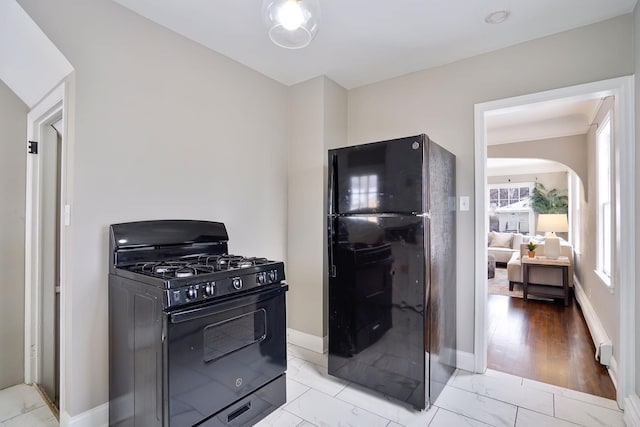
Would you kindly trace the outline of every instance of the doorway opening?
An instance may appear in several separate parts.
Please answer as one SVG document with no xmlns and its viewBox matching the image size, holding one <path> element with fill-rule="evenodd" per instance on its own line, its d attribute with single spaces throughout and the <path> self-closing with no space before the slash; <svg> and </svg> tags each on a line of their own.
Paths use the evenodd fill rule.
<svg viewBox="0 0 640 427">
<path fill-rule="evenodd" d="M 607 336 L 592 338 L 585 316 L 588 302 L 573 290 L 586 284 L 591 291 L 594 284 L 588 273 L 575 267 L 585 268 L 591 255 L 582 245 L 591 247 L 595 234 L 584 227 L 591 227 L 590 218 L 594 216 L 593 205 L 587 205 L 581 183 L 576 173 L 562 163 L 529 158 L 513 158 L 508 155 L 527 155 L 526 149 L 547 154 L 546 139 L 488 145 L 487 175 L 489 198 L 487 203 L 489 223 L 488 243 L 488 339 L 487 368 L 524 378 L 524 384 L 536 386 L 533 380 L 615 400 L 615 388 L 607 367 L 610 363 L 604 347 L 612 342 Z M 563 267 L 531 268 L 538 262 L 545 262 L 545 237 L 539 226 L 541 215 L 554 213 L 569 222 L 557 234 L 560 239 L 560 260 L 567 265 L 566 301 L 564 293 Z M 582 133 L 575 136 L 556 136 L 554 144 L 577 157 L 575 150 L 580 149 L 585 158 L 579 160 L 586 162 L 588 147 L 587 134 Z M 577 126 L 581 133 L 594 127 L 590 126 L 600 103 L 597 98 Z M 539 285 L 525 302 L 522 260 L 532 261 L 527 272 L 529 281 Z M 549 112 L 557 123 L 572 115 L 578 105 L 574 105 L 561 112 Z M 594 359 L 594 346 L 603 349 L 601 360 Z M 489 120 L 489 142 L 494 142 L 492 124 Z M 573 190 L 569 183 L 577 182 L 577 196 Z M 509 120 L 516 127 L 521 127 L 512 116 Z M 613 299 L 607 292 L 600 300 Z M 596 315 L 588 320 L 601 324 Z M 574 271 L 578 272 L 580 282 L 574 280 Z M 592 296 L 606 289 L 593 289 Z M 529 255 L 529 242 L 534 253 Z M 582 243 L 578 237 L 584 232 Z M 547 205 L 547 201 L 553 202 L 553 207 Z M 552 196 L 543 198 L 550 191 Z"/>
<path fill-rule="evenodd" d="M 616 126 L 616 140 L 613 152 L 616 166 L 615 177 L 615 229 L 625 233 L 615 233 L 614 250 L 615 265 L 612 276 L 616 285 L 614 297 L 619 309 L 616 321 L 620 339 L 615 349 L 616 359 L 610 366 L 613 378 L 617 385 L 617 402 L 622 408 L 624 398 L 635 389 L 635 358 L 634 303 L 635 299 L 634 276 L 635 244 L 633 240 L 635 231 L 633 179 L 634 139 L 633 122 L 633 77 L 625 77 L 484 103 L 475 105 L 476 185 L 475 189 L 476 209 L 475 215 L 476 237 L 476 267 L 475 368 L 476 372 L 484 372 L 487 368 L 488 319 L 487 278 L 488 241 L 489 223 L 487 213 L 488 205 L 486 161 L 487 157 L 487 118 L 493 114 L 537 103 L 561 99 L 580 99 L 613 97 L 618 120 Z"/>
<path fill-rule="evenodd" d="M 44 124 L 40 130 L 40 138 L 38 142 L 39 172 L 38 231 L 40 252 L 39 267 L 38 311 L 39 323 L 38 370 L 39 374 L 35 383 L 53 408 L 57 411 L 59 407 L 59 378 L 60 298 L 60 259 L 61 199 L 61 184 L 62 118 L 60 112 L 52 118 L 56 122 Z"/>
<path fill-rule="evenodd" d="M 67 120 L 64 103 L 66 87 L 64 83 L 55 89 L 28 114 L 28 126 L 27 133 L 30 147 L 27 157 L 25 256 L 25 383 L 36 386 L 58 418 L 64 409 L 64 351 L 65 335 L 64 331 L 65 295 L 66 226 L 69 222 L 69 207 L 65 204 L 66 196 L 65 192 L 67 139 L 65 133 Z"/>
</svg>

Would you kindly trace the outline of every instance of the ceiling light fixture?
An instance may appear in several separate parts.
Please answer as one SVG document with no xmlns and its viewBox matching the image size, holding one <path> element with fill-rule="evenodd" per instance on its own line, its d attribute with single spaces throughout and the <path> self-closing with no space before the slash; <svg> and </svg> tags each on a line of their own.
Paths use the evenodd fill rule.
<svg viewBox="0 0 640 427">
<path fill-rule="evenodd" d="M 499 24 L 504 22 L 508 19 L 510 15 L 510 11 L 508 10 L 497 10 L 488 14 L 484 19 L 484 21 L 488 24 Z"/>
<path fill-rule="evenodd" d="M 281 47 L 289 49 L 299 49 L 308 46 L 317 34 L 319 17 L 319 7 L 318 0 L 263 0 L 263 16 L 268 29 L 269 36 L 273 43 Z"/>
</svg>

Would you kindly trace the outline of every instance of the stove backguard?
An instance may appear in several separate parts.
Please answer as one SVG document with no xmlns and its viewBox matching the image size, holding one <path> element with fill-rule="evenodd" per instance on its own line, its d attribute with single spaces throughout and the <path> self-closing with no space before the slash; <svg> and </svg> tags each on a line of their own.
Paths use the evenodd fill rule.
<svg viewBox="0 0 640 427">
<path fill-rule="evenodd" d="M 122 267 L 143 262 L 158 261 L 199 254 L 221 255 L 228 252 L 228 235 L 224 224 L 217 222 L 186 220 L 154 220 L 114 224 L 110 228 L 110 272 L 114 273 L 115 267 Z"/>
</svg>

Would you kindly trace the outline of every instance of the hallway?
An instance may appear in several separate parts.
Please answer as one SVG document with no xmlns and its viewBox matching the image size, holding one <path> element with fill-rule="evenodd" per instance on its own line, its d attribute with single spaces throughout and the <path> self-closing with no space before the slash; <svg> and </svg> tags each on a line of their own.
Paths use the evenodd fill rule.
<svg viewBox="0 0 640 427">
<path fill-rule="evenodd" d="M 488 368 L 539 381 L 615 400 L 616 391 L 606 368 L 595 360 L 595 350 L 588 329 L 578 305 L 572 295 L 568 308 L 553 302 L 530 300 L 526 302 L 520 298 L 498 295 L 488 295 Z"/>
</svg>

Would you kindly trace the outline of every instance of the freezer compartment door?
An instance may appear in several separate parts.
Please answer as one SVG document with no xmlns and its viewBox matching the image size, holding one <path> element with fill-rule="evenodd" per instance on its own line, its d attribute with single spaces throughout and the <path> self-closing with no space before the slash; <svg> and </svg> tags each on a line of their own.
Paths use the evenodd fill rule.
<svg viewBox="0 0 640 427">
<path fill-rule="evenodd" d="M 420 135 L 412 137 L 348 147 L 329 151 L 330 203 L 331 214 L 368 213 L 420 213 L 428 210 L 423 201 L 423 190 L 425 135 Z"/>
<path fill-rule="evenodd" d="M 425 276 L 424 227 L 427 220 L 420 217 L 408 216 L 377 216 L 337 217 L 334 229 L 334 251 L 335 276 L 329 278 L 329 374 L 351 381 L 406 402 L 417 408 L 425 408 Z"/>
</svg>

